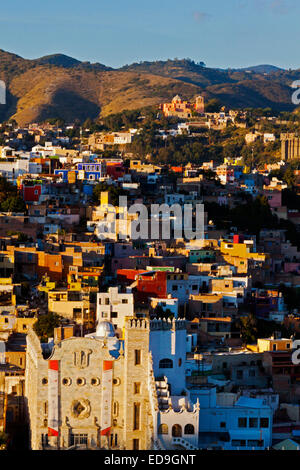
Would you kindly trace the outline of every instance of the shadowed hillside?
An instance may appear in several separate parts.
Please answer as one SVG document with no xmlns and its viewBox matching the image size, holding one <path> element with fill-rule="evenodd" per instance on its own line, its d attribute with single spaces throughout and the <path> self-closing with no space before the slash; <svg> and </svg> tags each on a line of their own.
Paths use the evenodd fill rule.
<svg viewBox="0 0 300 470">
<path fill-rule="evenodd" d="M 82 62 L 62 54 L 55 54 L 32 60 L 28 60 L 16 55 L 0 50 L 0 79 L 7 83 L 7 106 L 0 105 L 0 120 L 12 117 L 21 125 L 56 117 L 62 118 L 69 122 L 79 119 L 93 118 L 119 112 L 125 109 L 133 109 L 156 105 L 171 98 L 176 94 L 180 94 L 187 100 L 202 92 L 206 99 L 218 98 L 222 104 L 235 108 L 246 107 L 270 107 L 276 110 L 294 110 L 291 100 L 292 90 L 290 86 L 293 80 L 299 79 L 300 71 L 287 71 L 271 66 L 259 66 L 236 70 L 207 69 L 203 63 L 198 64 L 189 59 L 137 63 L 125 66 L 120 69 L 113 69 L 99 63 Z"/>
</svg>

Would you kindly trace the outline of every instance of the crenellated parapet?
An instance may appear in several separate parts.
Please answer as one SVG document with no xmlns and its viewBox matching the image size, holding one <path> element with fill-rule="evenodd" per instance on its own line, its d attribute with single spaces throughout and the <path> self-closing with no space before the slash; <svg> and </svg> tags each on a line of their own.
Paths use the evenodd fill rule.
<svg viewBox="0 0 300 470">
<path fill-rule="evenodd" d="M 185 319 L 174 319 L 166 318 L 164 319 L 154 319 L 150 321 L 150 329 L 151 331 L 158 330 L 186 330 L 187 326 L 187 323 Z"/>
</svg>

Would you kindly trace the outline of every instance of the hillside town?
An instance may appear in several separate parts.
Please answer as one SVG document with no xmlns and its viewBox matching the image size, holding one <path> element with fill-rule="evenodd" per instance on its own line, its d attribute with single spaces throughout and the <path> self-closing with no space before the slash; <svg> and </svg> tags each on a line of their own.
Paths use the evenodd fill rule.
<svg viewBox="0 0 300 470">
<path fill-rule="evenodd" d="M 297 352 L 300 338 L 300 114 L 284 112 L 273 115 L 269 109 L 228 109 L 197 95 L 191 102 L 177 95 L 170 101 L 149 109 L 121 113 L 96 121 L 68 123 L 58 118 L 21 127 L 12 119 L 0 124 L 0 442 L 3 449 L 60 450 L 86 449 L 133 450 L 300 450 L 300 359 Z M 195 223 L 197 206 L 203 208 L 202 237 L 176 236 L 186 223 L 176 210 L 185 211 L 187 206 L 192 210 L 191 229 Z M 138 218 L 142 206 L 147 212 L 146 218 Z M 149 209 L 158 206 L 159 215 L 155 217 Z M 153 237 L 154 218 L 158 228 L 158 236 Z"/>
</svg>

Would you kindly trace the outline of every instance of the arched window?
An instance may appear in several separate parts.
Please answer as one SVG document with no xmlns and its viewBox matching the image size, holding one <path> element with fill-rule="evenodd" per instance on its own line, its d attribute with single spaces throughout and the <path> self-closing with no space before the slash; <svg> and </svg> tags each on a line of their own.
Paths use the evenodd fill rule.
<svg viewBox="0 0 300 470">
<path fill-rule="evenodd" d="M 160 426 L 159 424 L 158 433 L 159 434 L 168 434 L 168 425 L 166 424 L 161 424 Z"/>
<path fill-rule="evenodd" d="M 184 434 L 189 435 L 194 434 L 194 426 L 191 424 L 187 424 L 184 429 Z"/>
<path fill-rule="evenodd" d="M 160 360 L 159 364 L 159 368 L 173 368 L 173 361 L 170 359 L 166 359 L 168 358 Z"/>
<path fill-rule="evenodd" d="M 175 424 L 174 426 L 173 424 L 172 431 L 172 436 L 175 437 L 182 437 L 182 428 L 179 424 Z"/>
</svg>

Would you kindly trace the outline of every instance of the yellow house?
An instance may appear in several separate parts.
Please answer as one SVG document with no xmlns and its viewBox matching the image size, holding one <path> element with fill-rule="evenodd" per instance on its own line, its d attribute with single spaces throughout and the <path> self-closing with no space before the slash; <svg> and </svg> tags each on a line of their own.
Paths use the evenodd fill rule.
<svg viewBox="0 0 300 470">
<path fill-rule="evenodd" d="M 103 266 L 95 267 L 87 267 L 69 266 L 69 273 L 67 278 L 68 282 L 68 290 L 82 290 L 86 288 L 91 289 L 98 291 L 99 282 L 101 278 L 103 271 Z"/>
<path fill-rule="evenodd" d="M 148 173 L 152 173 L 156 172 L 160 173 L 161 169 L 161 167 L 150 163 L 144 163 L 140 160 L 130 160 L 130 169 L 139 172 Z"/>
<path fill-rule="evenodd" d="M 224 159 L 224 164 L 228 164 L 236 166 L 241 165 L 242 165 L 243 159 L 243 157 L 234 157 L 230 158 L 226 157 Z"/>
<path fill-rule="evenodd" d="M 94 326 L 95 316 L 95 304 L 90 299 L 90 294 L 89 292 L 70 290 L 64 289 L 66 290 L 56 290 L 48 292 L 48 312 L 56 314 L 64 318 L 72 320 L 80 324 L 86 324 L 90 327 Z"/>
<path fill-rule="evenodd" d="M 255 253 L 251 252 L 250 244 L 246 243 L 234 243 L 224 240 L 225 241 L 221 241 L 220 250 L 222 254 L 234 256 L 241 258 L 254 259 L 252 260 L 260 261 L 264 261 L 267 259 L 268 255 L 263 253 Z"/>
<path fill-rule="evenodd" d="M 20 287 L 20 284 L 14 284 L 11 277 L 6 277 L 4 278 L 0 278 L 0 306 L 15 306 L 16 304 L 16 291 L 17 287 Z"/>
<path fill-rule="evenodd" d="M 50 291 L 55 289 L 56 287 L 56 282 L 51 282 L 49 277 L 46 275 L 45 275 L 42 280 L 39 286 L 38 285 L 38 290 L 41 292 L 46 292 L 46 293 Z"/>
<path fill-rule="evenodd" d="M 257 352 L 274 351 L 288 351 L 292 349 L 292 343 L 293 343 L 292 339 L 275 339 L 271 337 L 271 338 L 262 339 L 258 339 L 257 342 Z"/>
<path fill-rule="evenodd" d="M 129 237 L 131 236 L 132 229 L 132 225 L 133 221 L 138 219 L 138 213 L 133 214 L 129 213 L 127 207 L 119 206 L 115 206 L 109 203 L 109 192 L 101 192 L 100 199 L 100 205 L 93 209 L 92 216 L 92 223 L 94 227 L 98 225 L 101 227 L 101 233 L 105 233 L 105 237 L 108 238 L 117 240 L 118 236 Z M 93 223 L 98 221 L 98 224 Z"/>
<path fill-rule="evenodd" d="M 28 331 L 34 324 L 37 320 L 37 318 L 19 317 L 13 313 L 9 313 L 0 315 L 0 333 L 6 332 L 10 334 L 11 333 L 27 333 Z"/>
</svg>

